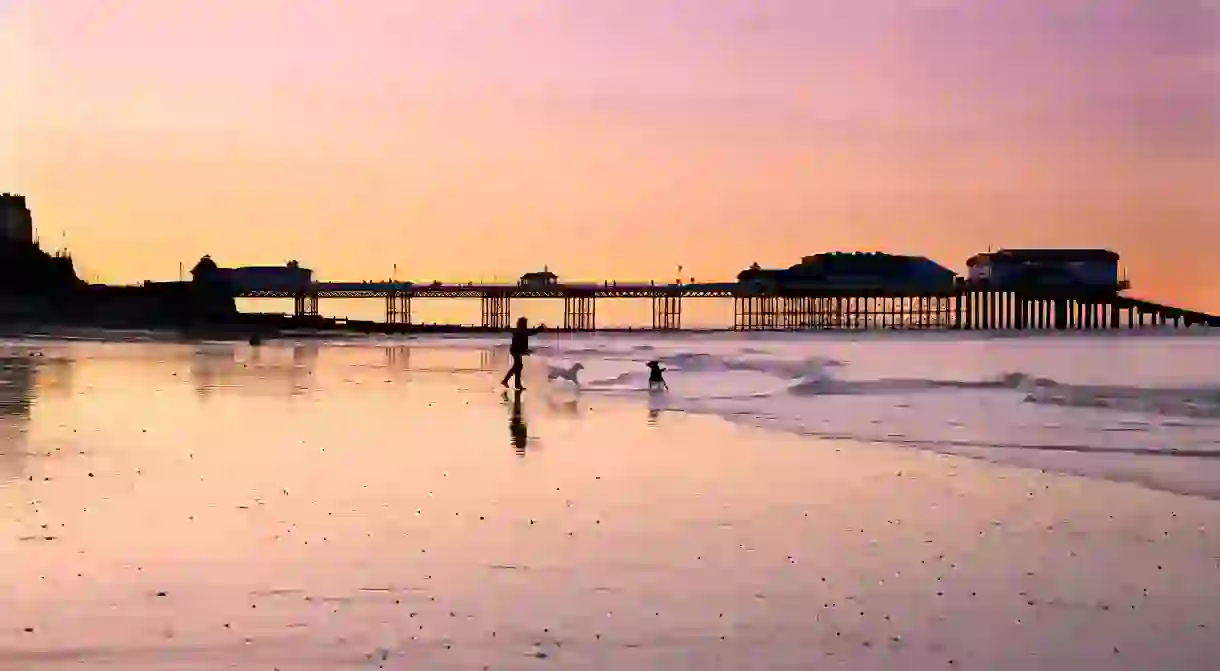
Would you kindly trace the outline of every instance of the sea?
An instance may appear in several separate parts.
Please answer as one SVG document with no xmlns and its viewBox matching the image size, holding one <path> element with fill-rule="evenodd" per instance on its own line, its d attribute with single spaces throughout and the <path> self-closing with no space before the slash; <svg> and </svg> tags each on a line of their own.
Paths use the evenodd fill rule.
<svg viewBox="0 0 1220 671">
<path fill-rule="evenodd" d="M 1206 329 L 1099 334 L 1065 333 L 1025 336 L 930 333 L 829 333 L 622 334 L 587 336 L 547 333 L 535 337 L 535 366 L 565 368 L 580 362 L 580 393 L 610 395 L 637 400 L 654 412 L 695 413 L 807 437 L 813 450 L 819 440 L 848 439 L 972 457 L 1005 464 L 1134 483 L 1182 494 L 1220 499 L 1220 335 Z M 504 347 L 499 338 L 444 337 L 420 339 L 432 346 L 484 350 Z M 668 393 L 647 393 L 647 362 L 655 360 L 667 369 Z"/>
</svg>

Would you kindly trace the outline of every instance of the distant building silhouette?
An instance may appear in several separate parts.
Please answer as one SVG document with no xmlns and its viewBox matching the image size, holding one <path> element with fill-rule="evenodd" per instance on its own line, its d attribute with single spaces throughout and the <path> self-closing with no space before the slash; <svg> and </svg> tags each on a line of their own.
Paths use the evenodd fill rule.
<svg viewBox="0 0 1220 671">
<path fill-rule="evenodd" d="M 32 215 L 23 196 L 3 192 L 0 196 L 0 294 L 43 297 L 60 296 L 83 285 L 75 271 L 71 257 L 66 254 L 47 254 L 34 242 Z"/>
<path fill-rule="evenodd" d="M 0 197 L 0 241 L 7 243 L 33 244 L 34 239 L 32 214 L 27 206 L 25 197 L 17 194 L 3 193 Z"/>
</svg>

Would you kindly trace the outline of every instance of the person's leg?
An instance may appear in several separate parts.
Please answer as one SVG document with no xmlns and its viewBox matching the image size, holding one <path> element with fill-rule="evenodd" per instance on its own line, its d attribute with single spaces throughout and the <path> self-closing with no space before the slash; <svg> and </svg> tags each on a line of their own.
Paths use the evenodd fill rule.
<svg viewBox="0 0 1220 671">
<path fill-rule="evenodd" d="M 519 389 L 523 388 L 522 378 L 523 366 L 523 358 L 517 355 L 514 359 L 513 369 L 515 377 L 515 387 Z"/>
<path fill-rule="evenodd" d="M 517 372 L 520 358 L 514 355 L 511 359 L 511 363 L 509 368 L 501 382 L 502 386 L 508 387 L 508 382 L 514 375 Z"/>
<path fill-rule="evenodd" d="M 502 381 L 502 386 L 507 386 L 509 379 L 516 377 L 516 387 L 521 387 L 521 374 L 523 366 L 522 356 L 516 355 L 512 355 L 512 363 L 508 371 Z"/>
</svg>

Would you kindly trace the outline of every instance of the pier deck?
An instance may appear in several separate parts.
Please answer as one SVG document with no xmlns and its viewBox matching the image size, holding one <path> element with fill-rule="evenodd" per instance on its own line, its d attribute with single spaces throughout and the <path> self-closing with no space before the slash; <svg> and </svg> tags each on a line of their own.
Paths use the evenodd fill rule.
<svg viewBox="0 0 1220 671">
<path fill-rule="evenodd" d="M 596 331 L 596 304 L 599 299 L 646 299 L 652 301 L 653 329 L 680 330 L 683 300 L 715 298 L 734 300 L 733 328 L 742 330 L 893 329 L 1031 330 L 1117 329 L 1156 326 L 1220 326 L 1220 317 L 1121 295 L 1126 286 L 1095 288 L 997 288 L 967 283 L 937 290 L 843 286 L 763 287 L 752 283 L 726 282 L 687 284 L 660 284 L 635 282 L 569 283 L 540 286 L 510 284 L 375 282 L 317 282 L 304 291 L 260 290 L 237 292 L 239 298 L 293 298 L 295 316 L 317 316 L 319 299 L 382 298 L 386 303 L 386 324 L 412 325 L 411 302 L 415 299 L 480 299 L 482 307 L 481 329 L 509 329 L 512 300 L 547 299 L 564 300 L 563 331 Z"/>
<path fill-rule="evenodd" d="M 480 298 L 488 294 L 505 295 L 514 299 L 560 298 L 577 294 L 597 298 L 648 298 L 660 294 L 671 295 L 675 293 L 694 298 L 730 298 L 740 291 L 740 285 L 736 282 L 688 284 L 615 283 L 568 283 L 546 287 L 525 287 L 515 284 L 486 284 L 464 283 L 440 284 L 419 284 L 391 282 L 317 282 L 305 293 L 324 298 L 380 298 L 392 293 L 409 295 L 422 298 Z M 240 291 L 238 298 L 292 298 L 301 293 L 281 290 Z"/>
</svg>

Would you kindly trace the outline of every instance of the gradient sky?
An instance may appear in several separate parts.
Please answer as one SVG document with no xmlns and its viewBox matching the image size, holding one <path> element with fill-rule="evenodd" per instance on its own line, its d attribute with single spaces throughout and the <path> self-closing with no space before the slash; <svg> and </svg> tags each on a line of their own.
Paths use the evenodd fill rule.
<svg viewBox="0 0 1220 671">
<path fill-rule="evenodd" d="M 205 252 L 227 265 L 300 260 L 330 280 L 398 276 L 417 280 L 510 278 L 545 264 L 567 278 L 670 278 L 677 263 L 699 279 L 729 278 L 751 261 L 785 266 L 803 254 L 844 248 L 923 253 L 961 271 L 966 256 L 993 246 L 1108 246 L 1122 253 L 1137 294 L 1220 310 L 1220 0 L 0 0 L 0 189 L 27 193 L 45 246 L 67 244 L 91 277 L 112 281 L 171 278 Z"/>
</svg>

